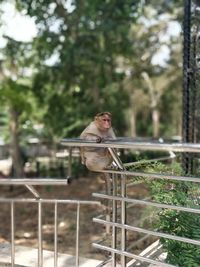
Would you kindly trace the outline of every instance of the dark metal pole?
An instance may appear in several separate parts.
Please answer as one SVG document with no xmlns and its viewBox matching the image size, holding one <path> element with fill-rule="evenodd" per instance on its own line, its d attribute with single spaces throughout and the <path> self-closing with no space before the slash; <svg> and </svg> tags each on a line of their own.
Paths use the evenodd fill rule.
<svg viewBox="0 0 200 267">
<path fill-rule="evenodd" d="M 183 111 L 182 114 L 183 114 L 182 121 L 182 141 L 188 143 L 191 139 L 190 132 L 190 81 L 191 72 L 190 65 L 190 55 L 191 33 L 191 0 L 185 0 L 184 3 L 184 9 L 183 30 L 183 90 L 182 107 Z M 184 153 L 183 155 L 182 162 L 183 168 L 185 172 L 185 173 L 189 173 L 191 168 L 190 159 L 188 153 Z"/>
</svg>

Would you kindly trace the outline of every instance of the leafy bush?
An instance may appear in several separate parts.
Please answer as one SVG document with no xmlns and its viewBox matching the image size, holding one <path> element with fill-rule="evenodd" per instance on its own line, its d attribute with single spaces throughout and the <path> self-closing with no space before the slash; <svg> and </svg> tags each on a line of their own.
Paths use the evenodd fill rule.
<svg viewBox="0 0 200 267">
<path fill-rule="evenodd" d="M 195 183 L 178 181 L 164 179 L 153 179 L 145 178 L 145 181 L 149 186 L 152 198 L 152 200 L 161 203 L 182 206 L 198 209 L 200 204 L 199 195 L 199 187 Z M 191 239 L 200 240 L 200 215 L 193 213 L 168 209 L 161 209 L 158 215 L 158 219 L 156 222 L 157 231 L 179 236 Z M 182 267 L 196 267 L 200 266 L 200 246 L 182 242 L 164 238 L 161 238 L 160 241 L 163 245 L 164 250 L 167 252 L 167 257 L 166 261 L 171 264 Z M 166 165 L 157 162 L 146 166 L 145 170 L 146 172 L 159 173 L 175 175 L 182 175 L 181 165 L 177 163 L 174 163 Z"/>
</svg>

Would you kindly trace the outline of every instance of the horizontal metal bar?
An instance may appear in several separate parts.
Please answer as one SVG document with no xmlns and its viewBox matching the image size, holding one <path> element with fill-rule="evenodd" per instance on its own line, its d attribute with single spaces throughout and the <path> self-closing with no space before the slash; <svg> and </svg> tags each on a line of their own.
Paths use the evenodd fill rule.
<svg viewBox="0 0 200 267">
<path fill-rule="evenodd" d="M 25 178 L 20 178 L 16 179 L 0 179 L 0 185 L 67 185 L 68 183 L 67 179 L 48 179 L 42 178 L 44 179 L 32 178 L 29 179 Z"/>
<path fill-rule="evenodd" d="M 175 266 L 170 264 L 159 262 L 161 261 L 158 261 L 148 258 L 134 254 L 124 251 L 123 251 L 116 249 L 111 248 L 106 246 L 94 243 L 93 242 L 92 246 L 98 249 L 105 250 L 111 252 L 131 258 L 136 259 L 140 261 L 145 262 L 143 261 L 153 264 L 155 264 L 157 267 L 159 263 L 159 267 L 175 267 Z"/>
<path fill-rule="evenodd" d="M 0 198 L 0 202 L 3 203 L 8 203 L 12 202 L 19 203 L 25 202 L 30 203 L 39 203 L 37 202 L 46 203 L 60 203 L 60 204 L 64 203 L 68 204 L 72 204 L 91 205 L 89 204 L 96 205 L 101 205 L 101 203 L 97 201 L 92 201 L 78 200 L 74 200 L 56 199 L 40 199 L 20 198 Z"/>
<path fill-rule="evenodd" d="M 169 239 L 183 242 L 196 245 L 200 245 L 200 241 L 198 240 L 191 239 L 183 237 L 171 235 L 172 234 L 167 234 L 159 232 L 152 231 L 150 230 L 145 230 L 147 229 L 137 227 L 124 224 L 117 223 L 113 222 L 109 222 L 101 219 L 93 218 L 93 221 L 101 224 L 113 226 L 123 229 L 129 230 L 131 231 L 135 231 L 140 233 L 147 234 L 159 237 L 161 237 Z"/>
<path fill-rule="evenodd" d="M 200 144 L 186 143 L 171 143 L 147 142 L 143 142 L 131 141 L 131 139 L 120 138 L 114 139 L 105 139 L 105 141 L 101 143 L 97 143 L 93 141 L 90 141 L 78 138 L 72 138 L 68 139 L 63 139 L 61 140 L 61 144 L 65 146 L 84 147 L 104 147 L 128 149 L 141 150 L 151 150 L 164 151 L 183 152 L 187 152 L 200 153 Z"/>
<path fill-rule="evenodd" d="M 111 170 L 96 170 L 96 172 L 111 173 L 129 176 L 138 176 L 147 178 L 160 179 L 164 179 L 180 181 L 191 182 L 200 183 L 200 178 L 198 177 L 178 176 L 168 174 L 164 174 L 150 173 L 145 172 L 127 171 L 123 170 L 121 171 L 115 170 L 109 169 Z M 66 185 L 68 184 L 67 180 L 63 179 L 29 179 L 20 178 L 16 179 L 0 179 L 0 185 Z"/>
<path fill-rule="evenodd" d="M 157 158 L 146 160 L 142 160 L 134 162 L 124 163 L 123 165 L 126 167 L 128 167 L 140 165 L 145 165 L 145 164 L 159 161 L 163 161 L 172 159 L 176 158 L 176 155 L 173 153 L 174 154 L 169 156 Z"/>
<path fill-rule="evenodd" d="M 178 176 L 167 174 L 163 174 L 151 173 L 143 172 L 129 171 L 105 170 L 96 170 L 97 172 L 106 173 L 111 173 L 123 175 L 129 176 L 133 176 L 149 178 L 156 179 L 162 179 L 173 180 L 180 181 L 191 182 L 200 183 L 200 178 L 198 177 L 179 176 Z"/>
<path fill-rule="evenodd" d="M 132 199 L 125 197 L 112 196 L 98 193 L 93 193 L 92 195 L 95 197 L 99 198 L 115 200 L 120 201 L 124 200 L 125 201 L 129 203 L 131 203 L 143 205 L 152 206 L 160 208 L 170 209 L 182 211 L 189 212 L 197 214 L 200 214 L 200 209 L 190 208 L 181 206 L 171 205 L 154 202 L 144 200 Z"/>
</svg>

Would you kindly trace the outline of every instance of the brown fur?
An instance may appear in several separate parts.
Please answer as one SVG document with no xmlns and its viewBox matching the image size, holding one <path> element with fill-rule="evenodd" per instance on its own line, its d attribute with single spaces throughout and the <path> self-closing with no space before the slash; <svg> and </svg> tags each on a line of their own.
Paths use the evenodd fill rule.
<svg viewBox="0 0 200 267">
<path fill-rule="evenodd" d="M 86 147 L 81 149 L 81 153 L 82 163 L 86 165 L 88 169 L 93 171 L 107 168 L 112 162 L 112 158 L 107 148 L 86 148 Z M 89 124 L 81 134 L 80 137 L 87 140 L 97 141 L 102 138 L 116 138 L 116 137 L 112 128 L 112 127 L 103 131 L 98 128 L 98 124 L 96 120 Z"/>
</svg>

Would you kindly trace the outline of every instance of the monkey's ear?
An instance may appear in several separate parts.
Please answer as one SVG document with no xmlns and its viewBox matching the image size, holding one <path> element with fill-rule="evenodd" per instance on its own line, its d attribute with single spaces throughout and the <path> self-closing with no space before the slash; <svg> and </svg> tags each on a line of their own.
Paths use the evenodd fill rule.
<svg viewBox="0 0 200 267">
<path fill-rule="evenodd" d="M 98 122 L 100 121 L 100 117 L 99 116 L 95 116 L 94 119 L 97 123 Z"/>
</svg>

